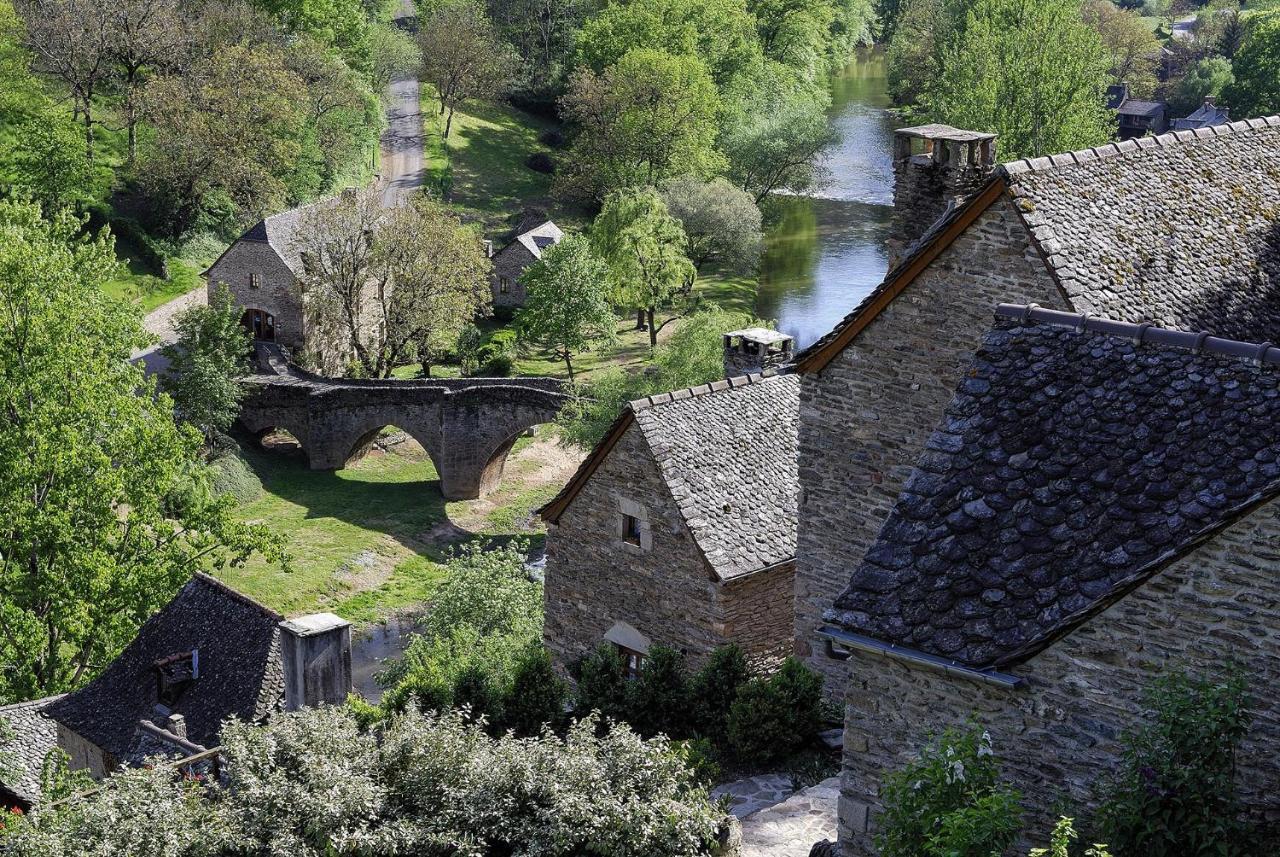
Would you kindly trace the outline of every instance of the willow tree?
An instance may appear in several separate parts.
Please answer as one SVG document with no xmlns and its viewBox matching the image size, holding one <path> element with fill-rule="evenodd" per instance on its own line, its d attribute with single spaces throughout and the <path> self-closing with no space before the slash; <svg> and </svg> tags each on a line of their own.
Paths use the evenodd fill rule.
<svg viewBox="0 0 1280 857">
<path fill-rule="evenodd" d="M 656 310 L 670 305 L 680 296 L 688 294 L 696 278 L 696 269 L 684 253 L 687 241 L 685 232 L 679 221 L 670 214 L 660 194 L 652 187 L 621 189 L 608 195 L 592 227 L 592 244 L 609 265 L 616 287 L 615 303 L 635 308 L 647 323 L 651 348 L 656 347 L 659 329 L 655 322 Z"/>
<path fill-rule="evenodd" d="M 277 556 L 276 543 L 262 528 L 237 521 L 231 497 L 213 498 L 200 457 L 199 433 L 175 422 L 171 402 L 128 360 L 132 349 L 147 343 L 133 308 L 105 296 L 101 285 L 118 274 L 110 238 L 79 238 L 81 223 L 68 217 L 45 222 L 34 205 L 0 202 L 0 462 L 0 699 L 25 699 L 67 690 L 90 678 L 125 646 L 145 619 L 176 592 L 194 570 L 241 562 L 259 548 Z"/>
</svg>

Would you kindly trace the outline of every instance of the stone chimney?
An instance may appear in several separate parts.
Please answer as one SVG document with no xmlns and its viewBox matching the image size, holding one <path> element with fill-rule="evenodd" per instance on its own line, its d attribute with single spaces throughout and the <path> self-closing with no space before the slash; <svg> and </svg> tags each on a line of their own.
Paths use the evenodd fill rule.
<svg viewBox="0 0 1280 857">
<path fill-rule="evenodd" d="M 897 264 L 910 246 L 951 206 L 958 206 L 987 182 L 993 172 L 996 156 L 996 135 L 957 129 L 950 126 L 936 124 L 895 130 L 893 159 L 895 179 L 894 208 L 888 245 L 891 269 Z"/>
<path fill-rule="evenodd" d="M 723 334 L 725 377 L 732 377 L 761 372 L 766 369 L 779 367 L 792 361 L 794 338 L 774 330 L 759 328 L 749 328 Z"/>
<path fill-rule="evenodd" d="M 285 709 L 289 711 L 326 704 L 339 704 L 345 701 L 352 687 L 351 642 L 350 622 L 330 613 L 319 613 L 280 622 L 281 633 L 280 637 L 285 687 Z"/>
</svg>

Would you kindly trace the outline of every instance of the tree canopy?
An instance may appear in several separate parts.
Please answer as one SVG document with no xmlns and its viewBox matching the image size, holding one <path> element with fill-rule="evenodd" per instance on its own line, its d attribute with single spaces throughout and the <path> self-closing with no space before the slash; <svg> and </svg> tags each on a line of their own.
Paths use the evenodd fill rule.
<svg viewBox="0 0 1280 857">
<path fill-rule="evenodd" d="M 34 205 L 0 202 L 0 412 L 0 610 L 0 699 L 26 699 L 66 690 L 90 678 L 129 641 L 139 625 L 198 568 L 240 562 L 257 549 L 277 553 L 263 529 L 236 521 L 229 498 L 209 497 L 197 431 L 175 424 L 171 402 L 128 361 L 131 349 L 146 342 L 133 310 L 103 295 L 100 284 L 116 271 L 110 238 L 78 238 L 80 223 L 64 215 L 45 222 Z"/>
<path fill-rule="evenodd" d="M 715 265 L 737 273 L 754 273 L 762 248 L 762 215 L 752 195 L 720 177 L 706 182 L 687 176 L 672 181 L 662 193 L 669 212 L 682 224 L 686 237 L 686 254 L 700 272 L 708 265 Z"/>
<path fill-rule="evenodd" d="M 1241 118 L 1270 115 L 1280 112 L 1280 14 L 1271 13 L 1255 17 L 1246 29 L 1246 36 L 1232 63 L 1235 80 L 1224 88 L 1224 98 L 1230 106 L 1233 116 Z"/>
<path fill-rule="evenodd" d="M 573 357 L 615 337 L 615 317 L 609 301 L 609 268 L 593 251 L 585 236 L 567 236 L 521 274 L 527 297 L 519 316 L 519 322 L 522 338 L 549 349 L 564 361 L 570 382 L 574 380 Z"/>
<path fill-rule="evenodd" d="M 455 110 L 469 100 L 490 98 L 498 94 L 510 79 L 512 61 L 508 48 L 481 7 L 466 0 L 454 0 L 445 4 L 429 17 L 419 34 L 423 76 L 435 87 L 440 114 L 445 116 L 444 139 L 448 140 Z"/>
</svg>

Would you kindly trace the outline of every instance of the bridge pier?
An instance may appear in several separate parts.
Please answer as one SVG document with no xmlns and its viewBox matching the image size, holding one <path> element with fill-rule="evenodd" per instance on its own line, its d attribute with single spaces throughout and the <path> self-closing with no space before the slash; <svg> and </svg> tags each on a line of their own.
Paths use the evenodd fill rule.
<svg viewBox="0 0 1280 857">
<path fill-rule="evenodd" d="M 321 378 L 291 366 L 249 378 L 250 391 L 242 402 L 240 422 L 256 435 L 277 427 L 288 431 L 298 439 L 312 469 L 337 470 L 365 455 L 383 428 L 394 425 L 412 435 L 429 455 L 439 476 L 441 493 L 448 500 L 477 499 L 498 489 L 508 454 L 518 437 L 535 425 L 553 420 L 568 398 L 556 379 L 427 379 L 411 381 L 355 381 Z"/>
</svg>

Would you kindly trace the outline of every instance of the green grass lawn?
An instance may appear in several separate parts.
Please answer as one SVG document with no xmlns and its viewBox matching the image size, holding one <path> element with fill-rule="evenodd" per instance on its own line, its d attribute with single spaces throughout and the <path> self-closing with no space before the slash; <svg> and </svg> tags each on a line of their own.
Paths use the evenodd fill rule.
<svg viewBox="0 0 1280 857">
<path fill-rule="evenodd" d="M 242 567 L 215 572 L 226 583 L 288 616 L 325 609 L 356 622 L 372 622 L 395 611 L 428 603 L 445 572 L 442 563 L 453 545 L 475 538 L 500 538 L 523 535 L 540 541 L 543 527 L 532 511 L 554 495 L 577 462 L 577 454 L 554 447 L 553 429 L 541 428 L 537 438 L 521 438 L 512 450 L 500 489 L 484 500 L 445 503 L 439 492 L 437 474 L 428 456 L 413 442 L 395 445 L 387 451 L 376 450 L 343 471 L 312 471 L 301 452 L 264 451 L 247 439 L 242 446 L 245 459 L 264 485 L 260 496 L 242 505 L 238 513 L 244 520 L 262 522 L 285 536 L 291 560 L 288 570 L 257 556 Z"/>
</svg>

